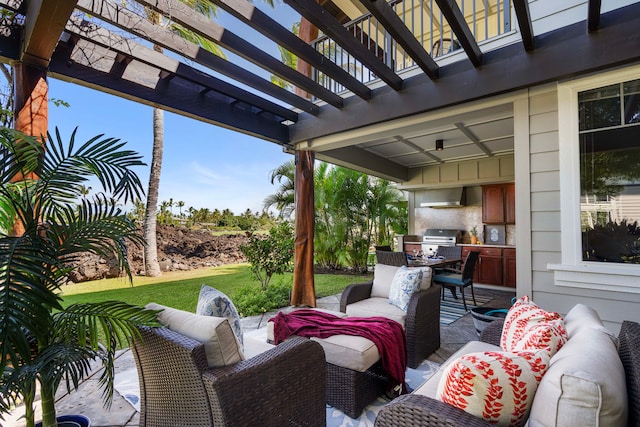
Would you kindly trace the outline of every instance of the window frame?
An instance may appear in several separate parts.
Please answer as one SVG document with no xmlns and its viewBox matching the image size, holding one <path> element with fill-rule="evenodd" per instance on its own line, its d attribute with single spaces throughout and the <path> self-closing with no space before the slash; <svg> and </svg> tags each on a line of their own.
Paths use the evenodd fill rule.
<svg viewBox="0 0 640 427">
<path fill-rule="evenodd" d="M 640 294 L 640 264 L 606 263 L 582 260 L 582 238 L 580 218 L 580 169 L 578 93 L 640 78 L 640 65 L 625 69 L 609 72 L 574 80 L 558 83 L 558 130 L 560 191 L 561 223 L 561 261 L 557 264 L 548 264 L 549 271 L 553 271 L 555 284 L 561 286 L 590 289 L 623 291 Z"/>
</svg>

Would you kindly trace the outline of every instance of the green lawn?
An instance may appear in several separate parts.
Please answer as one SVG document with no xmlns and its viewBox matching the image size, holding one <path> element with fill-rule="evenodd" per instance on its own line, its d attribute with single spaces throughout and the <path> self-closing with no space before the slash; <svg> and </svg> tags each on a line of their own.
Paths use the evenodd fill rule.
<svg viewBox="0 0 640 427">
<path fill-rule="evenodd" d="M 68 285 L 63 287 L 63 305 L 68 305 L 80 302 L 97 302 L 109 300 L 118 300 L 137 305 L 142 306 L 152 302 L 188 311 L 195 312 L 199 291 L 202 284 L 206 284 L 223 292 L 233 299 L 239 289 L 248 285 L 259 287 L 259 282 L 252 277 L 249 264 L 235 264 L 183 272 L 166 272 L 159 278 L 134 277 L 132 287 L 126 278 L 107 279 Z M 370 280 L 370 276 L 365 276 L 322 274 L 315 276 L 315 287 L 317 297 L 327 296 L 339 293 L 349 284 Z M 292 283 L 292 274 L 286 274 L 281 276 L 273 276 L 272 282 L 284 281 L 284 283 Z"/>
</svg>

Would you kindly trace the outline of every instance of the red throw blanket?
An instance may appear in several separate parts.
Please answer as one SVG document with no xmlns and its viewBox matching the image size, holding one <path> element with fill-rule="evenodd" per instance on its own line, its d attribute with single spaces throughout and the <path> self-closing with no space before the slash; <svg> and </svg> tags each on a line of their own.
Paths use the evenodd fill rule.
<svg viewBox="0 0 640 427">
<path fill-rule="evenodd" d="M 406 338 L 402 325 L 395 321 L 384 317 L 359 317 L 341 318 L 334 315 L 314 310 L 302 309 L 286 314 L 281 312 L 275 317 L 269 320 L 274 323 L 274 340 L 276 345 L 293 335 L 308 337 L 326 338 L 335 335 L 344 335 L 361 336 L 374 342 L 380 354 L 383 367 L 393 380 L 390 389 L 399 384 L 402 388 L 402 393 L 406 393 L 405 376 L 407 365 Z"/>
</svg>

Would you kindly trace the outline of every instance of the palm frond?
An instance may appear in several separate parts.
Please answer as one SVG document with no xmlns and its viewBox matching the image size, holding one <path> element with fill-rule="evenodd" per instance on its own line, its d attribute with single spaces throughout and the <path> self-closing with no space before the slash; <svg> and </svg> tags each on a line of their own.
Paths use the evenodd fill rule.
<svg viewBox="0 0 640 427">
<path fill-rule="evenodd" d="M 78 341 L 74 342 L 59 342 L 53 343 L 43 349 L 33 361 L 32 366 L 27 368 L 37 372 L 42 387 L 47 386 L 52 387 L 52 391 L 55 392 L 62 380 L 65 380 L 66 390 L 70 392 L 77 389 L 81 382 L 91 372 L 91 361 L 100 357 L 100 350 L 92 348 Z"/>
<path fill-rule="evenodd" d="M 74 200 L 82 195 L 81 184 L 87 181 L 90 176 L 98 179 L 104 191 L 112 194 L 115 199 L 123 199 L 124 203 L 140 198 L 143 193 L 142 185 L 137 175 L 131 173 L 130 167 L 146 165 L 141 161 L 142 156 L 131 150 L 123 150 L 124 142 L 114 138 L 103 138 L 103 134 L 92 138 L 83 144 L 76 151 L 74 142 L 77 128 L 72 132 L 68 149 L 66 153 L 59 131 L 56 127 L 56 140 L 49 134 L 47 151 L 43 160 L 43 167 L 40 177 L 45 186 L 41 190 L 44 195 L 51 197 L 49 205 L 55 205 Z"/>
<path fill-rule="evenodd" d="M 103 396 L 105 405 L 110 404 L 113 396 L 113 391 L 115 352 L 118 346 L 127 346 L 129 337 L 139 337 L 137 326 L 161 326 L 157 320 L 157 311 L 147 310 L 119 301 L 106 301 L 99 303 L 93 303 L 75 304 L 68 307 L 64 311 L 55 314 L 53 329 L 56 333 L 55 339 L 68 345 L 77 342 L 95 351 L 100 349 L 98 338 L 102 333 L 105 338 L 105 350 L 95 354 L 101 357 L 104 369 L 99 382 L 103 388 Z"/>
<path fill-rule="evenodd" d="M 60 299 L 56 294 L 59 278 L 54 269 L 45 267 L 57 264 L 57 260 L 50 255 L 50 248 L 46 239 L 25 236 L 13 238 L 8 237 L 0 239 L 0 320 L 0 347 L 4 356 L 0 361 L 0 368 L 4 369 L 8 361 L 17 366 L 22 359 L 29 359 L 31 350 L 29 340 L 25 331 L 47 331 L 50 326 L 51 316 L 51 308 L 60 309 Z"/>
</svg>

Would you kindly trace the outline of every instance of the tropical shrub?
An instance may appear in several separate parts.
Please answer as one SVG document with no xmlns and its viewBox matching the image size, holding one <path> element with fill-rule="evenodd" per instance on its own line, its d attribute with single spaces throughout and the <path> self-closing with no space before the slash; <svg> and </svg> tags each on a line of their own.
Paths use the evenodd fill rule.
<svg viewBox="0 0 640 427">
<path fill-rule="evenodd" d="M 240 315 L 244 317 L 257 315 L 276 310 L 289 305 L 291 296 L 292 284 L 283 282 L 274 283 L 267 287 L 262 287 L 256 290 L 255 286 L 245 286 L 238 291 L 234 299 L 234 303 Z"/>
<path fill-rule="evenodd" d="M 267 288 L 271 279 L 274 274 L 281 274 L 290 270 L 294 254 L 293 249 L 293 230 L 291 226 L 288 222 L 284 221 L 270 229 L 268 236 L 252 235 L 248 244 L 240 246 L 240 249 L 251 265 L 251 269 L 254 276 L 261 284 L 263 289 Z"/>
</svg>

